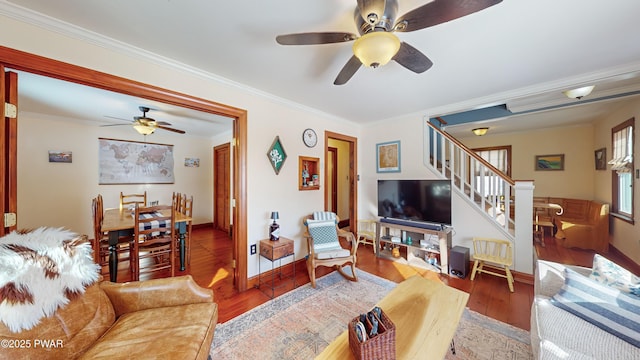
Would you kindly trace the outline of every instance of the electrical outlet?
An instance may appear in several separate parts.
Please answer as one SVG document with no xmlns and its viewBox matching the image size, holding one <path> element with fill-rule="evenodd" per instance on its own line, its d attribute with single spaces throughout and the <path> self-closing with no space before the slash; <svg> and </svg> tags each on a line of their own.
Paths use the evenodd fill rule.
<svg viewBox="0 0 640 360">
<path fill-rule="evenodd" d="M 257 251 L 256 246 L 256 244 L 252 244 L 250 247 L 250 253 L 251 255 L 255 255 Z"/>
</svg>

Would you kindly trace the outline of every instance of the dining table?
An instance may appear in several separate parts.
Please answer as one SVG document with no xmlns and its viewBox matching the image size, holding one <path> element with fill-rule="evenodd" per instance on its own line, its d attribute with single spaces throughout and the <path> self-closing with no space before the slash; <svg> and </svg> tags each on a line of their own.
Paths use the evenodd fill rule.
<svg viewBox="0 0 640 360">
<path fill-rule="evenodd" d="M 550 221 L 544 221 L 540 220 L 540 212 L 545 211 L 551 210 L 555 210 L 555 215 L 562 215 L 564 211 L 563 207 L 560 204 L 544 202 L 535 202 L 535 200 L 533 204 L 534 212 L 534 238 L 539 237 L 536 241 L 539 241 L 542 247 L 545 247 L 544 238 L 544 228 L 547 227 L 553 229 L 554 225 L 553 216 Z"/>
<path fill-rule="evenodd" d="M 109 273 L 111 282 L 117 282 L 118 263 L 117 250 L 118 239 L 122 236 L 133 236 L 135 223 L 133 214 L 131 209 L 125 208 L 112 208 L 105 209 L 103 218 L 102 231 L 108 232 L 109 252 Z M 185 235 L 188 227 L 187 223 L 193 219 L 183 213 L 175 212 L 175 228 L 178 234 L 179 245 L 180 271 L 185 271 Z M 170 216 L 170 210 L 166 210 L 162 212 L 163 215 Z"/>
</svg>

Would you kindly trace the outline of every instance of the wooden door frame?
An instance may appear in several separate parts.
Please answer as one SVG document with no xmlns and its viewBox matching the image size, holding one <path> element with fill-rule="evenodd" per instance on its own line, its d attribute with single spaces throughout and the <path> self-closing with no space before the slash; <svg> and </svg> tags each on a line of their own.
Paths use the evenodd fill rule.
<svg viewBox="0 0 640 360">
<path fill-rule="evenodd" d="M 6 72 L 5 67 L 0 64 L 0 71 L 2 75 L 0 82 L 0 116 L 3 120 L 0 132 L 0 141 L 2 148 L 0 159 L 0 173 L 4 174 L 0 178 L 0 189 L 5 194 L 3 198 L 0 202 L 0 212 L 3 224 L 0 233 L 1 237 L 16 229 L 16 225 L 4 227 L 4 213 L 17 213 L 17 115 L 13 118 L 7 117 L 5 111 L 5 103 L 14 104 L 17 108 L 18 102 L 17 84 L 18 78 L 16 72 Z"/>
<path fill-rule="evenodd" d="M 327 177 L 326 184 L 332 183 L 330 188 L 333 192 L 327 197 L 327 201 L 330 199 L 336 213 L 338 208 L 337 199 L 337 177 L 336 173 L 337 163 L 337 153 L 338 149 L 334 147 L 327 146 L 327 162 L 326 171 Z M 329 166 L 328 159 L 331 157 L 334 168 L 329 178 Z M 327 206 L 327 211 L 334 211 L 334 209 Z M 327 192 L 329 192 L 329 188 L 327 185 Z"/>
<path fill-rule="evenodd" d="M 349 164 L 350 193 L 349 202 L 349 215 L 352 232 L 357 228 L 357 171 L 357 138 L 350 136 L 328 131 L 325 131 L 324 141 L 325 147 L 325 159 L 327 159 L 329 155 L 329 139 L 333 139 L 348 142 L 349 144 Z M 327 186 L 325 186 L 324 198 L 325 206 L 325 210 L 327 210 L 328 198 L 330 196 L 329 191 Z M 328 162 L 325 160 L 325 183 L 330 180 L 328 177 Z"/>
<path fill-rule="evenodd" d="M 115 92 L 138 97 L 204 112 L 228 117 L 234 119 L 233 132 L 234 141 L 233 152 L 233 174 L 235 207 L 233 213 L 234 230 L 233 235 L 234 247 L 237 254 L 245 254 L 237 259 L 235 269 L 238 281 L 236 285 L 239 291 L 245 291 L 247 287 L 247 194 L 247 111 L 212 101 L 101 72 L 75 65 L 6 47 L 0 45 L 0 64 L 8 68 L 27 72 Z"/>
</svg>

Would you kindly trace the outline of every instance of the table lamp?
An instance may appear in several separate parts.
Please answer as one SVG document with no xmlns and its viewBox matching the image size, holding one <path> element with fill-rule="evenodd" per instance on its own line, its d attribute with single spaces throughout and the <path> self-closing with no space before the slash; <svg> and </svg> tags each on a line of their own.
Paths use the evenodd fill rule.
<svg viewBox="0 0 640 360">
<path fill-rule="evenodd" d="M 279 218 L 279 214 L 277 211 L 273 211 L 270 218 L 273 219 L 273 223 L 270 226 L 269 232 L 270 236 L 270 240 L 274 241 L 279 240 L 279 236 L 280 232 L 279 226 L 276 222 Z"/>
</svg>

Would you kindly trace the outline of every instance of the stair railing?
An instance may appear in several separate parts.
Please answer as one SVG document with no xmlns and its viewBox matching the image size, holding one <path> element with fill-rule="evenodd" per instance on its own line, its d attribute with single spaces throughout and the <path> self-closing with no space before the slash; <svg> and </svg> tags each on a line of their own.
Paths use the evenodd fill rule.
<svg viewBox="0 0 640 360">
<path fill-rule="evenodd" d="M 492 165 L 449 134 L 427 121 L 429 134 L 426 146 L 427 153 L 425 159 L 433 169 L 446 178 L 452 179 L 452 186 L 458 189 L 465 199 L 476 205 L 480 212 L 513 237 L 515 236 L 514 208 L 515 192 L 515 181 L 497 169 Z"/>
</svg>

